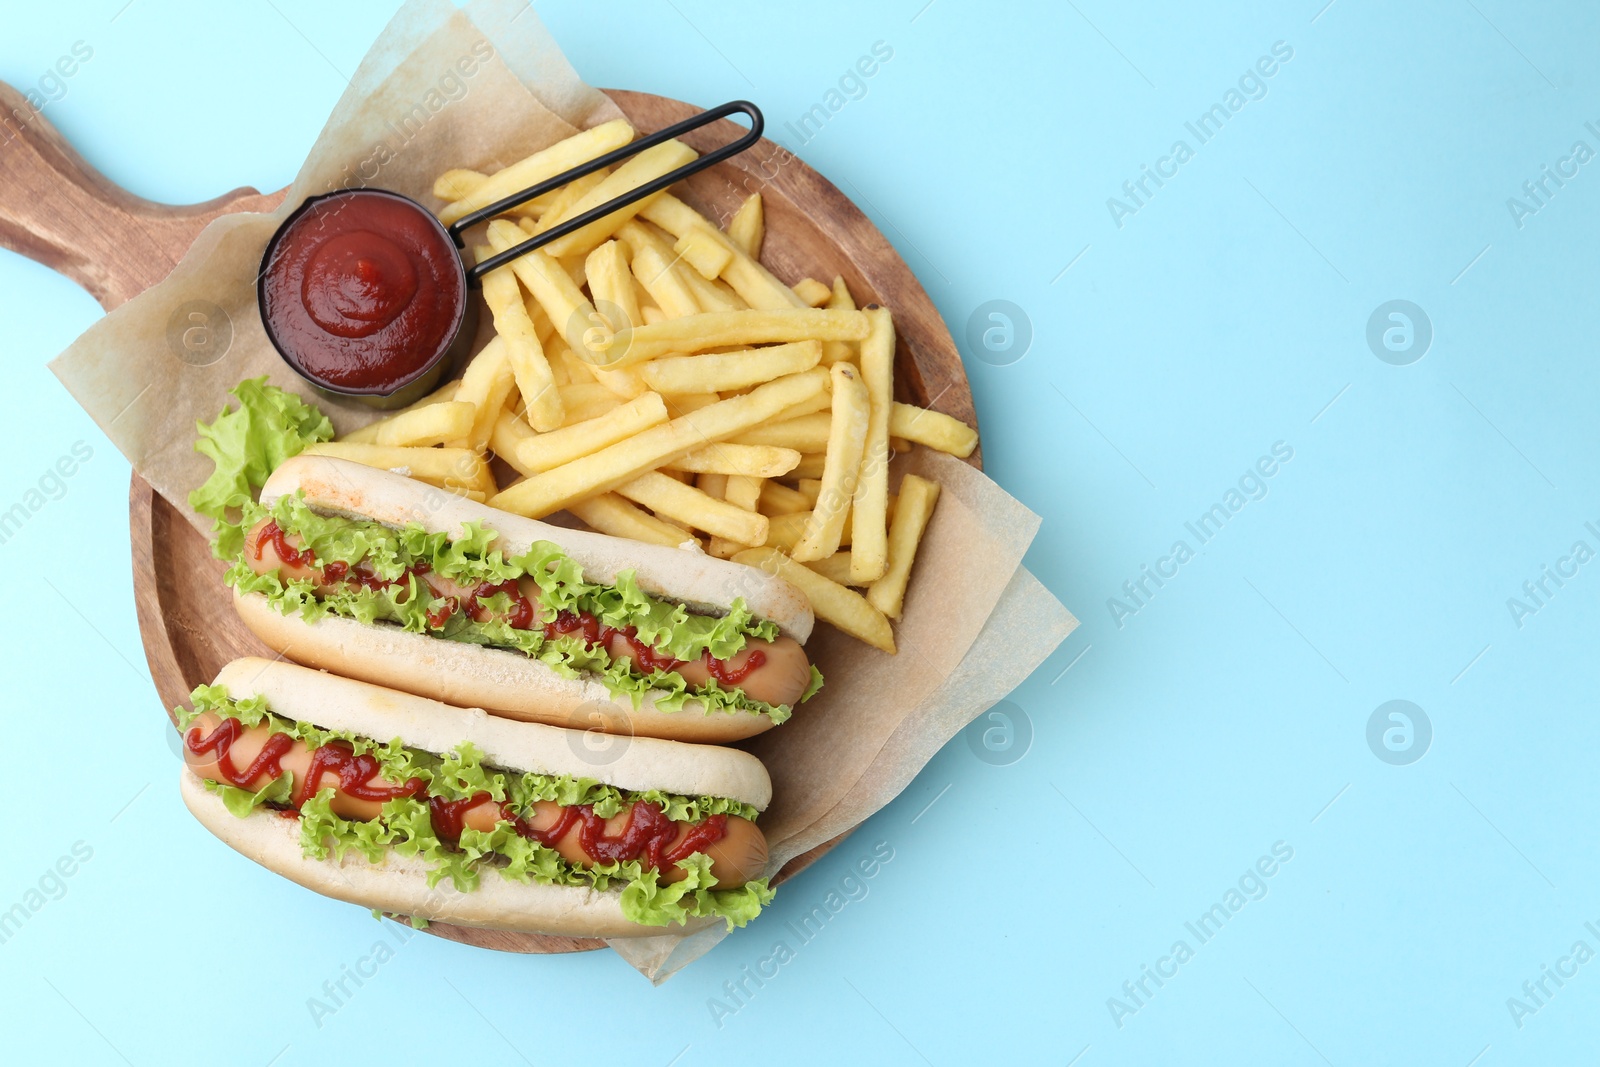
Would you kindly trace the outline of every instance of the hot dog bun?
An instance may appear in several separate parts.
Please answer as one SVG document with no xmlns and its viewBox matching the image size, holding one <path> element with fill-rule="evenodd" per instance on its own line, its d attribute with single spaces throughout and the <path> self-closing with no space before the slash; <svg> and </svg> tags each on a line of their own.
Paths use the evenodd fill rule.
<svg viewBox="0 0 1600 1067">
<path fill-rule="evenodd" d="M 517 722 L 277 661 L 249 658 L 228 663 L 215 679 L 236 699 L 263 696 L 274 715 L 379 739 L 399 738 L 410 747 L 436 752 L 450 751 L 467 740 L 483 751 L 485 762 L 507 770 L 592 778 L 620 788 L 727 797 L 764 809 L 771 796 L 770 778 L 758 759 L 741 751 L 652 739 L 631 739 L 595 755 L 583 734 L 542 725 Z M 666 932 L 660 927 L 639 925 L 623 917 L 619 892 L 572 886 L 523 884 L 486 873 L 472 892 L 457 891 L 447 878 L 430 890 L 426 862 L 389 851 L 378 865 L 353 852 L 341 860 L 309 860 L 302 852 L 299 822 L 264 807 L 238 819 L 189 767 L 181 771 L 180 790 L 185 806 L 216 837 L 254 862 L 321 894 L 369 908 L 453 924 L 582 937 L 652 936 Z M 671 931 L 693 931 L 717 919 L 693 920 Z"/>
<path fill-rule="evenodd" d="M 774 726 L 770 716 L 742 711 L 709 713 L 693 698 L 679 711 L 661 711 L 647 692 L 636 709 L 628 696 L 614 696 L 595 676 L 565 677 L 522 653 L 447 640 L 335 616 L 312 622 L 278 612 L 263 595 L 235 593 L 235 607 L 242 620 L 270 648 L 296 661 L 344 675 L 525 721 L 635 736 L 701 742 L 728 742 L 750 737 Z M 260 496 L 264 505 L 297 491 L 319 512 L 373 520 L 399 528 L 416 521 L 430 531 L 457 535 L 465 522 L 475 521 L 499 534 L 507 556 L 521 553 L 539 539 L 556 543 L 581 566 L 589 581 L 612 582 L 619 571 L 632 568 L 642 589 L 700 612 L 723 614 L 740 596 L 757 616 L 775 621 L 781 632 L 803 642 L 810 634 L 814 620 L 808 600 L 797 588 L 758 569 L 693 552 L 567 529 L 493 509 L 402 476 L 329 457 L 299 456 L 286 461 L 270 476 Z"/>
</svg>

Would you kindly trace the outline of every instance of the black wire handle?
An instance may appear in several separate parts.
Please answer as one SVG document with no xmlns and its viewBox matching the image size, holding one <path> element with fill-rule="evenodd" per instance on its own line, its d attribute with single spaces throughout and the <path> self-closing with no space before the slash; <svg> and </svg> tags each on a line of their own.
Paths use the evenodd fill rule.
<svg viewBox="0 0 1600 1067">
<path fill-rule="evenodd" d="M 575 231 L 620 208 L 661 191 L 680 180 L 753 147 L 763 134 L 764 122 L 760 109 L 751 102 L 739 100 L 726 103 L 651 134 L 463 217 L 449 227 L 447 231 L 458 247 L 464 247 L 463 231 L 560 186 L 635 155 L 643 150 L 737 112 L 750 117 L 752 127 L 743 137 L 493 256 L 467 270 L 468 279 L 476 284 L 485 273 Z"/>
</svg>

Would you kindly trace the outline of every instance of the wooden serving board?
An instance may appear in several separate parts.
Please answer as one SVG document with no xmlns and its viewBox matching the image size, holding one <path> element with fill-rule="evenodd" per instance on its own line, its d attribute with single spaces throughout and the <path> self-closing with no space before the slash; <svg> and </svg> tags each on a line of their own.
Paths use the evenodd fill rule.
<svg viewBox="0 0 1600 1067">
<path fill-rule="evenodd" d="M 860 210 L 833 185 L 784 149 L 763 138 L 757 146 L 684 182 L 678 195 L 716 221 L 725 221 L 750 192 L 763 194 L 766 230 L 761 259 L 780 279 L 791 284 L 809 275 L 826 282 L 841 273 L 860 304 L 877 301 L 893 309 L 897 331 L 896 391 L 899 399 L 936 408 L 976 427 L 972 395 L 954 340 L 922 287 L 900 256 Z M 133 196 L 92 169 L 45 120 L 37 116 L 20 134 L 0 124 L 0 243 L 77 281 L 109 311 L 164 279 L 208 223 L 226 212 L 272 212 L 286 192 L 264 194 L 245 187 L 203 204 L 171 207 Z M 224 663 L 243 655 L 273 656 L 238 620 L 220 579 L 225 568 L 211 556 L 207 540 L 135 472 L 130 485 L 130 522 L 135 599 L 146 656 L 160 699 L 168 710 L 185 701 L 193 687 L 210 681 Z M 434 923 L 427 930 L 449 939 L 497 950 L 540 953 L 577 951 L 605 947 L 601 940 L 519 934 Z M 607 92 L 641 133 L 651 132 L 699 112 L 691 105 L 641 92 Z M 703 152 L 739 137 L 743 129 L 724 119 L 683 138 Z M 844 839 L 844 834 L 788 862 L 773 883 L 792 877 Z M 31 114 L 20 93 L 0 83 L 0 114 Z"/>
</svg>

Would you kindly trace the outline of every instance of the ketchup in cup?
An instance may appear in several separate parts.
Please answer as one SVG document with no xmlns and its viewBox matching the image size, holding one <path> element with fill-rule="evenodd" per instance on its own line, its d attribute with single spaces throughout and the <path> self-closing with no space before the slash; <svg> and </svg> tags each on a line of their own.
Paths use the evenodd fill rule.
<svg viewBox="0 0 1600 1067">
<path fill-rule="evenodd" d="M 679 122 L 473 212 L 446 228 L 426 208 L 401 194 L 377 189 L 346 190 L 310 198 L 285 220 L 267 246 L 258 280 L 258 301 L 267 336 L 289 366 L 321 392 L 383 408 L 403 407 L 427 395 L 458 355 L 464 355 L 474 340 L 478 303 L 469 298 L 483 274 L 750 147 L 760 139 L 764 118 L 753 103 L 736 100 Z M 467 229 L 575 179 L 613 165 L 641 151 L 736 112 L 749 116 L 752 128 L 740 138 L 468 268 L 458 254 Z"/>
<path fill-rule="evenodd" d="M 328 392 L 400 407 L 430 390 L 451 360 L 452 346 L 472 332 L 462 328 L 469 313 L 467 282 L 456 247 L 444 227 L 421 206 L 401 196 L 379 190 L 351 190 L 310 199 L 289 218 L 270 243 L 257 286 L 266 333 L 289 365 L 313 384 Z"/>
</svg>

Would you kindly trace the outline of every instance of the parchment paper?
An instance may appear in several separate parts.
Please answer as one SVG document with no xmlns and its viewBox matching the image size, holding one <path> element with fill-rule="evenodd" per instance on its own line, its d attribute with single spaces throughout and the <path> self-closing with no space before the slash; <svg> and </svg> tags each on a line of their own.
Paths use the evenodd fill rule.
<svg viewBox="0 0 1600 1067">
<path fill-rule="evenodd" d="M 193 452 L 195 421 L 214 417 L 239 379 L 263 375 L 323 408 L 342 434 L 372 420 L 373 410 L 315 395 L 285 367 L 267 340 L 257 311 L 255 282 L 264 247 L 284 217 L 310 195 L 366 186 L 395 190 L 434 208 L 432 180 L 452 166 L 491 171 L 619 113 L 607 98 L 581 81 L 529 6 L 518 0 L 479 0 L 461 11 L 442 0 L 412 0 L 397 15 L 360 65 L 277 213 L 230 215 L 211 223 L 167 280 L 107 315 L 54 361 L 50 367 L 145 479 L 204 532 L 211 524 L 188 508 L 187 494 L 210 474 L 210 462 Z M 908 589 L 905 616 L 896 626 L 897 656 L 881 653 L 823 626 L 807 647 L 828 678 L 825 688 L 787 723 L 748 744 L 772 772 L 775 800 L 761 821 L 773 851 L 768 872 L 859 823 L 893 799 L 956 732 L 1015 688 L 1070 632 L 1077 622 L 1019 563 L 1038 529 L 1038 518 L 980 473 L 952 458 L 919 448 L 896 462 L 894 478 L 910 470 L 937 480 L 943 488 Z M 657 983 L 713 947 L 725 934 L 720 930 L 612 942 L 612 948 Z"/>
</svg>

